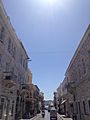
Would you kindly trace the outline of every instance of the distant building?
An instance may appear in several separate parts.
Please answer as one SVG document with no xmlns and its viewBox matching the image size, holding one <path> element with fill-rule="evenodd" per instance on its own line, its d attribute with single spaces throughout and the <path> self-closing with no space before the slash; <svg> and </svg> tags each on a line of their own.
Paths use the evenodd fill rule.
<svg viewBox="0 0 90 120">
<path fill-rule="evenodd" d="M 24 84 L 22 87 L 22 88 L 21 92 L 22 90 L 21 95 L 22 99 L 21 104 L 21 108 L 22 118 L 24 118 L 23 114 L 24 115 L 27 115 L 25 114 L 30 115 L 30 117 L 32 117 L 36 115 L 38 112 L 39 114 L 41 109 L 42 110 L 44 106 L 44 95 L 41 91 L 40 93 L 40 90 L 37 85 L 31 84 Z"/>
<path fill-rule="evenodd" d="M 79 45 L 70 63 L 66 72 L 64 81 L 62 82 L 57 90 L 59 96 L 59 100 L 60 112 L 62 112 L 67 115 L 69 115 L 75 120 L 90 120 L 90 25 L 89 25 Z"/>
<path fill-rule="evenodd" d="M 54 101 L 53 102 L 54 106 L 58 111 L 58 96 L 57 92 L 54 92 Z"/>
<path fill-rule="evenodd" d="M 45 100 L 45 106 L 53 105 L 53 100 Z"/>
</svg>

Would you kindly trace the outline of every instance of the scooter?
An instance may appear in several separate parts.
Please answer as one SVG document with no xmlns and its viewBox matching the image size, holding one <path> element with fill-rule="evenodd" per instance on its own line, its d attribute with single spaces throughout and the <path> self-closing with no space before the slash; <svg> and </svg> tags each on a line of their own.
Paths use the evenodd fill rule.
<svg viewBox="0 0 90 120">
<path fill-rule="evenodd" d="M 46 117 L 45 116 L 45 111 L 42 111 L 42 118 Z"/>
</svg>

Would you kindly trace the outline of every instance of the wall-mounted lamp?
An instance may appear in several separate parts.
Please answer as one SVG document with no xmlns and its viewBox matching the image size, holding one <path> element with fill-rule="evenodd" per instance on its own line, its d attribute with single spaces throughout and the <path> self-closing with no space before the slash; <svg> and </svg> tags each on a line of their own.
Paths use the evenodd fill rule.
<svg viewBox="0 0 90 120">
<path fill-rule="evenodd" d="M 25 58 L 29 61 L 32 61 L 29 57 Z"/>
</svg>

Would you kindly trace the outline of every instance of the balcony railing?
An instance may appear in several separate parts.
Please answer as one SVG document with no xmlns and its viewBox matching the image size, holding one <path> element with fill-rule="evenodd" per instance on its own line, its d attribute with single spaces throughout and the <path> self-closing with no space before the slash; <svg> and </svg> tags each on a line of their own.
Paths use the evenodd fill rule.
<svg viewBox="0 0 90 120">
<path fill-rule="evenodd" d="M 35 101 L 35 98 L 31 97 L 27 97 L 26 96 L 25 101 Z"/>
<path fill-rule="evenodd" d="M 2 84 L 6 87 L 10 88 L 16 85 L 16 77 L 17 79 L 16 75 L 15 75 L 11 72 L 4 72 L 3 75 Z"/>
</svg>

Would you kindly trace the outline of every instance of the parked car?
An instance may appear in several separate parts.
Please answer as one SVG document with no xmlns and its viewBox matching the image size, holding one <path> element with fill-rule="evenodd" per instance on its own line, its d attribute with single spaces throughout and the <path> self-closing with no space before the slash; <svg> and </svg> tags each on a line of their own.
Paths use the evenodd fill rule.
<svg viewBox="0 0 90 120">
<path fill-rule="evenodd" d="M 48 110 L 48 105 L 46 105 L 45 108 L 45 110 Z"/>
<path fill-rule="evenodd" d="M 51 108 L 50 113 L 50 120 L 54 120 L 52 119 L 57 120 L 57 110 L 55 108 Z"/>
<path fill-rule="evenodd" d="M 48 112 L 50 112 L 50 108 L 51 109 L 49 105 L 48 107 Z"/>
<path fill-rule="evenodd" d="M 49 106 L 48 104 L 48 112 L 50 112 L 51 108 L 54 106 L 50 104 Z"/>
</svg>

